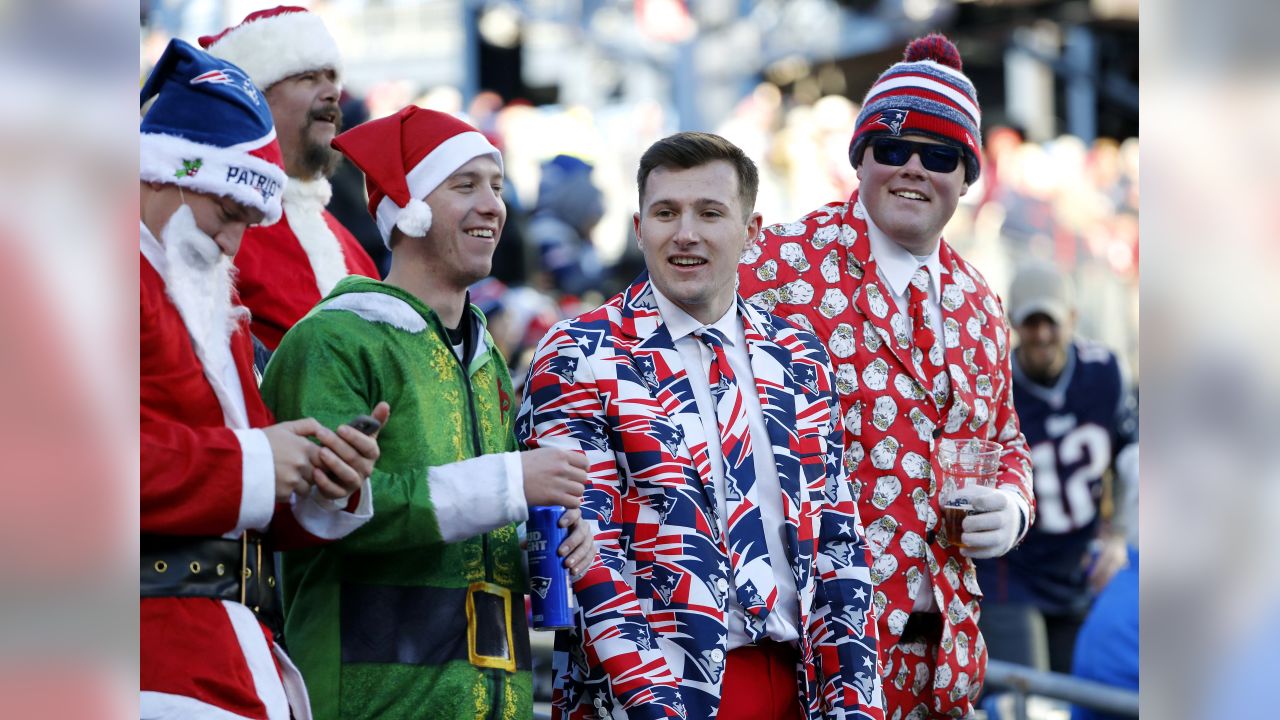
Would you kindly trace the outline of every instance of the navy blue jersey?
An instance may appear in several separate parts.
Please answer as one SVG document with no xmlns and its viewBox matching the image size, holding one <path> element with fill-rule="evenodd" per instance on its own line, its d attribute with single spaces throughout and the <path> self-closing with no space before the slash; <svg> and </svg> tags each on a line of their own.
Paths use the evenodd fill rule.
<svg viewBox="0 0 1280 720">
<path fill-rule="evenodd" d="M 1103 478 L 1122 449 L 1138 440 L 1136 402 L 1123 378 L 1116 356 L 1104 347 L 1076 339 L 1069 348 L 1067 364 L 1052 388 L 1032 381 L 1022 372 L 1015 353 L 1013 361 L 1013 390 L 1015 406 L 1032 455 L 1037 518 L 1021 545 L 1000 559 L 976 561 L 980 586 L 988 602 L 1028 602 L 1049 613 L 1084 613 L 1090 603 L 1085 559 L 1099 530 Z"/>
</svg>

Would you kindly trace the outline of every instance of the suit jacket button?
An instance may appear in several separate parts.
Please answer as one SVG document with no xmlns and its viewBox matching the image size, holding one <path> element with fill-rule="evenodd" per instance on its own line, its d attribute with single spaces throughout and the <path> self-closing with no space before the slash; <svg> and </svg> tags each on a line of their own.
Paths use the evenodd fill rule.
<svg viewBox="0 0 1280 720">
<path fill-rule="evenodd" d="M 929 530 L 926 535 L 926 544 L 933 544 L 936 539 L 936 532 L 933 530 Z"/>
<path fill-rule="evenodd" d="M 935 427 L 932 434 L 933 438 L 937 439 L 941 437 L 943 430 L 941 427 Z"/>
<path fill-rule="evenodd" d="M 720 648 L 716 648 L 711 651 L 710 656 L 711 660 L 716 663 L 721 663 L 724 659 L 724 652 Z"/>
<path fill-rule="evenodd" d="M 722 592 L 727 592 L 728 588 L 728 581 L 722 577 L 717 579 L 716 584 L 717 588 Z"/>
</svg>

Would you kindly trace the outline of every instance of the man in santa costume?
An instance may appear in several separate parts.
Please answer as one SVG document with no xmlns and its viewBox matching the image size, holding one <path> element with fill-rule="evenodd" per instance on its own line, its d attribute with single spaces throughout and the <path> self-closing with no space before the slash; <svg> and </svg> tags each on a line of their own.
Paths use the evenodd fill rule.
<svg viewBox="0 0 1280 720">
<path fill-rule="evenodd" d="M 487 276 L 506 218 L 502 157 L 479 131 L 449 115 L 412 106 L 344 132 L 333 143 L 366 174 L 370 210 L 392 258 L 386 282 L 348 276 L 286 335 L 272 359 L 262 384 L 263 398 L 279 417 L 337 422 L 382 397 L 396 406 L 396 418 L 379 435 L 382 454 L 372 478 L 376 517 L 357 533 L 323 548 L 285 553 L 283 564 L 286 638 L 311 691 L 317 720 L 528 719 L 532 711 L 529 636 L 523 600 L 528 584 L 517 532 L 531 505 L 567 506 L 560 523 L 570 534 L 558 549 L 571 573 L 585 570 L 594 556 L 592 537 L 578 510 L 587 475 L 583 454 L 553 447 L 518 452 L 513 429 L 516 405 L 507 366 L 467 288 Z"/>
<path fill-rule="evenodd" d="M 325 209 L 332 193 L 329 180 L 342 156 L 328 146 L 341 127 L 341 56 L 334 40 L 318 16 L 299 7 L 281 6 L 249 14 L 240 24 L 198 41 L 211 54 L 240 66 L 263 92 L 275 123 L 289 181 L 283 192 L 283 218 L 278 224 L 247 230 L 242 248 L 234 260 L 238 270 L 237 289 L 252 315 L 252 333 L 271 352 L 286 332 L 344 277 L 351 274 L 378 278 L 377 268 L 352 234 Z"/>
<path fill-rule="evenodd" d="M 344 425 L 333 431 L 310 417 L 275 425 L 256 388 L 246 313 L 235 301 L 232 259 L 248 225 L 278 220 L 286 180 L 270 115 L 260 93 L 242 70 L 179 41 L 172 41 L 142 90 L 141 101 L 155 100 L 141 122 L 140 153 L 140 717 L 145 718 L 310 718 L 309 702 L 299 674 L 276 641 L 280 631 L 272 551 L 338 539 L 370 520 L 373 499 L 367 479 L 379 454 L 377 441 Z M 389 405 L 379 402 L 372 415 L 381 422 L 388 420 Z"/>
<path fill-rule="evenodd" d="M 831 355 L 845 421 L 845 461 L 866 533 L 876 591 L 872 602 L 878 617 L 886 718 L 966 717 L 985 677 L 986 649 L 978 628 L 980 592 L 972 559 L 1003 556 L 1024 536 L 1034 517 L 1029 451 L 1012 403 L 1009 330 L 1000 302 L 981 275 L 941 238 L 943 229 L 981 168 L 980 113 L 976 91 L 964 73 L 958 49 L 941 34 L 912 40 L 902 61 L 888 68 L 867 91 L 848 152 L 861 186 L 847 201 L 827 204 L 797 221 L 768 227 L 740 259 L 740 292 L 747 299 L 819 335 Z M 964 522 L 963 550 L 942 535 L 934 450 L 942 438 L 996 440 L 1004 446 L 995 487 L 980 489 Z"/>
</svg>

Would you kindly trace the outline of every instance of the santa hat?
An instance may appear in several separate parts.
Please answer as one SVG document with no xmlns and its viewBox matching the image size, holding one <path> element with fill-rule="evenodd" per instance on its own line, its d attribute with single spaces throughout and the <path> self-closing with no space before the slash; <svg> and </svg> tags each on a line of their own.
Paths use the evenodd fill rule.
<svg viewBox="0 0 1280 720">
<path fill-rule="evenodd" d="M 500 152 L 474 127 L 446 113 L 409 106 L 393 115 L 361 124 L 337 136 L 331 143 L 365 173 L 370 213 L 374 217 L 385 244 L 389 247 L 392 228 L 397 227 L 408 236 L 423 237 L 430 228 L 432 213 L 424 199 L 446 179 L 466 163 L 477 157 L 490 155 L 502 170 Z"/>
<path fill-rule="evenodd" d="M 925 135 L 954 144 L 964 151 L 966 181 L 972 183 L 979 177 L 981 166 L 981 115 L 975 88 L 962 71 L 962 60 L 954 44 L 943 35 L 932 34 L 913 40 L 906 48 L 903 61 L 888 68 L 872 86 L 864 98 L 850 146 L 850 161 L 857 168 L 867 143 L 874 136 L 888 134 L 896 136 L 912 133 Z"/>
<path fill-rule="evenodd" d="M 213 57 L 180 40 L 171 41 L 141 91 L 141 104 L 155 97 L 140 125 L 140 178 L 145 181 L 171 184 L 205 193 L 226 196 L 243 205 L 263 211 L 266 225 L 277 221 L 281 214 L 281 195 L 287 181 L 268 103 L 245 73 L 235 65 Z"/>
<path fill-rule="evenodd" d="M 279 6 L 274 8 L 252 12 L 238 25 L 226 29 L 217 35 L 200 37 L 198 42 L 212 54 L 240 65 L 260 88 L 266 89 L 281 80 L 295 74 L 332 67 L 336 73 L 341 73 L 341 56 L 336 43 L 319 16 L 301 7 Z"/>
</svg>

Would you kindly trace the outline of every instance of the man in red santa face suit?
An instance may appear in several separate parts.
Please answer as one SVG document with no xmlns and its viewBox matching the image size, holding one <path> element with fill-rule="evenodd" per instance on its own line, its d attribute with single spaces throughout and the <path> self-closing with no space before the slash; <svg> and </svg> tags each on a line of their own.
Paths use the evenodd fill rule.
<svg viewBox="0 0 1280 720">
<path fill-rule="evenodd" d="M 942 239 L 942 231 L 981 170 L 980 107 L 955 45 L 939 34 L 912 40 L 901 61 L 882 73 L 864 98 L 848 152 L 861 184 L 847 201 L 827 204 L 797 221 L 767 227 L 741 257 L 739 293 L 751 301 L 815 333 L 827 346 L 834 368 L 845 428 L 845 462 L 866 534 L 879 630 L 880 666 L 886 717 L 897 720 L 968 716 L 985 679 L 986 648 L 978 627 L 981 593 L 972 559 L 1001 557 L 1019 542 L 1035 518 L 1029 452 L 1012 403 L 1008 328 L 1000 301 L 979 272 Z M 963 520 L 962 547 L 941 532 L 936 450 L 942 439 L 996 441 L 1003 447 L 994 487 L 975 488 L 971 513 Z"/>
<path fill-rule="evenodd" d="M 245 310 L 235 302 L 232 259 L 250 225 L 278 220 L 285 177 L 270 116 L 258 90 L 240 69 L 174 40 L 142 90 L 142 102 L 156 98 L 141 124 L 140 203 L 140 718 L 309 718 L 310 710 L 300 676 L 276 641 L 279 631 L 272 554 L 277 549 L 315 544 L 342 537 L 371 518 L 372 499 L 367 479 L 379 454 L 376 439 L 344 425 L 333 431 L 308 418 L 274 425 L 257 391 Z M 390 407 L 380 402 L 371 414 L 385 424 Z"/>
<path fill-rule="evenodd" d="M 249 228 L 236 259 L 238 292 L 252 315 L 252 335 L 273 352 L 284 334 L 344 277 L 351 274 L 379 278 L 378 269 L 356 239 L 325 208 L 331 196 L 330 178 L 342 157 L 329 143 L 341 129 L 342 115 L 338 102 L 341 89 L 341 56 L 336 43 L 318 16 L 299 7 L 283 6 L 251 13 L 240 23 L 216 35 L 201 37 L 199 42 L 211 55 L 239 65 L 262 91 L 273 117 L 289 181 L 283 192 L 283 221 L 270 226 Z"/>
</svg>

